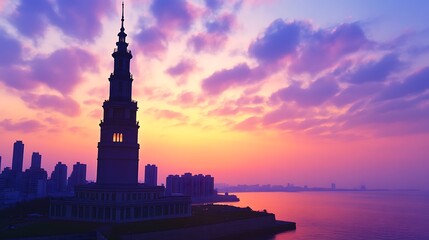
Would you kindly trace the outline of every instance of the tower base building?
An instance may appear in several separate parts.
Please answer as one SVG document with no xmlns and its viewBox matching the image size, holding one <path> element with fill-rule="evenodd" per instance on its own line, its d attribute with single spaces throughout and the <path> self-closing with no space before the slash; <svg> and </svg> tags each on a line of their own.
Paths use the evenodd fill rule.
<svg viewBox="0 0 429 240">
<path fill-rule="evenodd" d="M 63 219 L 77 221 L 108 222 L 117 223 L 149 220 L 166 218 L 185 217 L 191 215 L 190 197 L 185 196 L 169 197 L 164 196 L 164 187 L 160 186 L 154 187 L 149 187 L 142 184 L 134 186 L 106 186 L 94 184 L 88 184 L 75 187 L 75 194 L 73 198 L 52 200 L 50 206 L 50 217 L 53 219 Z"/>
</svg>

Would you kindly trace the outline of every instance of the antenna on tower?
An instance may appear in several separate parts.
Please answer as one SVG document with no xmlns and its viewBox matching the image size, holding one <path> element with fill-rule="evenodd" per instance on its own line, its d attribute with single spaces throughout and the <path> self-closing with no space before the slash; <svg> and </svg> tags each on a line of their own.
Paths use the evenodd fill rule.
<svg viewBox="0 0 429 240">
<path fill-rule="evenodd" d="M 122 2 L 122 14 L 121 23 L 122 21 L 121 25 L 121 29 L 123 32 L 124 28 L 124 24 L 123 26 L 124 22 L 124 2 Z"/>
</svg>

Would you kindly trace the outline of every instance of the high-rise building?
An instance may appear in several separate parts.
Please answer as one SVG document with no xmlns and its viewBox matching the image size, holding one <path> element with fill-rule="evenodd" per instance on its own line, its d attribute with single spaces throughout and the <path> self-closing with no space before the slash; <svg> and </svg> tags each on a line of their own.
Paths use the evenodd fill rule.
<svg viewBox="0 0 429 240">
<path fill-rule="evenodd" d="M 27 199 L 45 197 L 47 193 L 47 172 L 41 168 L 41 162 L 42 156 L 37 152 L 33 152 L 31 162 L 30 168 L 25 171 L 23 175 L 23 182 L 22 191 Z"/>
<path fill-rule="evenodd" d="M 61 162 L 58 162 L 55 167 L 48 182 L 48 193 L 54 195 L 62 194 L 66 193 L 67 187 L 67 166 Z"/>
<path fill-rule="evenodd" d="M 145 184 L 148 186 L 157 186 L 157 166 L 155 165 L 147 164 L 145 167 Z"/>
<path fill-rule="evenodd" d="M 68 191 L 74 191 L 74 187 L 80 185 L 86 184 L 86 171 L 87 167 L 86 164 L 82 164 L 79 162 L 77 162 L 77 163 L 73 165 L 73 169 L 71 174 L 69 178 L 68 179 L 68 183 L 67 188 L 68 186 Z"/>
<path fill-rule="evenodd" d="M 138 183 L 138 174 L 139 152 L 138 133 L 139 125 L 136 120 L 137 112 L 137 102 L 131 99 L 133 77 L 130 72 L 130 61 L 132 57 L 131 51 L 127 50 L 126 34 L 124 30 L 124 13 L 122 4 L 122 16 L 118 42 L 112 55 L 114 59 L 114 69 L 109 78 L 110 85 L 109 98 L 103 104 L 104 114 L 100 126 L 100 140 L 98 144 L 97 175 L 96 183 L 74 186 L 74 198 L 52 200 L 50 204 L 50 217 L 56 219 L 65 219 L 79 221 L 117 222 L 131 222 L 152 219 L 183 217 L 191 214 L 190 197 L 164 197 L 164 186 L 150 186 Z"/>
<path fill-rule="evenodd" d="M 2 157 L 0 155 L 0 173 L 2 170 L 1 166 L 2 162 Z"/>
<path fill-rule="evenodd" d="M 169 175 L 166 179 L 166 195 L 173 195 L 177 193 L 181 193 L 182 192 L 181 187 L 181 177 L 178 175 Z"/>
<path fill-rule="evenodd" d="M 33 169 L 40 169 L 41 167 L 41 154 L 40 156 L 39 152 L 34 152 L 33 151 L 31 160 L 31 164 L 30 168 Z"/>
<path fill-rule="evenodd" d="M 178 175 L 169 175 L 166 179 L 166 194 L 169 195 L 179 195 L 177 194 L 195 197 L 205 197 L 212 196 L 217 194 L 214 188 L 214 178 L 210 175 L 205 175 L 201 174 L 193 175 L 190 173 L 186 173 L 180 176 Z"/>
<path fill-rule="evenodd" d="M 16 141 L 14 144 L 13 151 L 12 166 L 12 170 L 18 172 L 22 172 L 23 164 L 24 145 L 22 141 Z"/>
</svg>

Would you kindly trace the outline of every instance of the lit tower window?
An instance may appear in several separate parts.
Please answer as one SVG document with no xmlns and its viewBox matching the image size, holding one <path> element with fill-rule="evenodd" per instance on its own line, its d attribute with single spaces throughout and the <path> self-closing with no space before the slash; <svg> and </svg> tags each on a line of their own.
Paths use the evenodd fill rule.
<svg viewBox="0 0 429 240">
<path fill-rule="evenodd" d="M 121 133 L 114 133 L 113 136 L 113 142 L 123 142 L 123 134 Z"/>
</svg>

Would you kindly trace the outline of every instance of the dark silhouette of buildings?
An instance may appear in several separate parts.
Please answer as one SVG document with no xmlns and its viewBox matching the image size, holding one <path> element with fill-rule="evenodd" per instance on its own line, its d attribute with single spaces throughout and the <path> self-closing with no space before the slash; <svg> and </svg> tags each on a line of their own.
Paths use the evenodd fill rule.
<svg viewBox="0 0 429 240">
<path fill-rule="evenodd" d="M 55 167 L 48 182 L 48 191 L 49 195 L 62 195 L 66 194 L 67 190 L 67 166 L 61 162 L 58 162 Z"/>
<path fill-rule="evenodd" d="M 22 142 L 23 141 L 16 141 L 14 144 L 13 150 L 12 169 L 14 171 L 18 172 L 22 172 L 23 164 L 24 145 Z"/>
<path fill-rule="evenodd" d="M 31 162 L 30 168 L 25 171 L 23 175 L 23 186 L 22 191 L 25 195 L 25 198 L 28 199 L 39 198 L 47 196 L 47 172 L 41 168 L 41 155 L 37 152 L 33 152 Z"/>
<path fill-rule="evenodd" d="M 38 152 L 33 152 L 31 158 L 31 164 L 29 168 L 23 172 L 16 169 L 20 169 L 23 163 L 22 157 L 24 145 L 21 141 L 16 141 L 14 145 L 12 162 L 12 166 L 15 162 L 15 169 L 9 167 L 4 168 L 0 175 L 0 206 L 6 207 L 8 204 L 12 204 L 20 201 L 46 197 L 47 195 L 54 196 L 70 196 L 73 190 L 74 186 L 84 184 L 86 183 L 86 165 L 78 162 L 73 166 L 73 171 L 67 183 L 67 166 L 61 162 L 56 165 L 49 180 L 47 172 L 42 167 L 42 155 Z"/>
<path fill-rule="evenodd" d="M 22 170 L 23 162 L 24 144 L 20 141 L 16 141 L 13 146 L 12 169 L 8 167 L 5 168 L 0 176 L 0 188 L 2 189 L 0 197 L 0 203 L 12 203 L 18 201 L 20 201 L 25 198 L 23 191 L 25 188 L 25 182 L 23 176 Z"/>
<path fill-rule="evenodd" d="M 41 158 L 42 156 L 38 153 L 40 152 L 34 152 L 33 151 L 31 160 L 31 164 L 30 168 L 33 169 L 40 169 L 41 167 Z"/>
<path fill-rule="evenodd" d="M 183 195 L 195 197 L 204 197 L 213 196 L 217 194 L 214 188 L 214 178 L 210 175 L 204 175 L 200 174 L 196 175 L 192 175 L 191 173 L 186 173 L 180 176 L 178 175 L 169 175 L 166 179 L 166 195 Z"/>
<path fill-rule="evenodd" d="M 74 197 L 66 199 L 58 199 L 51 201 L 49 213 L 51 218 L 84 221 L 111 222 L 129 222 L 153 219 L 189 216 L 191 214 L 190 197 L 164 197 L 165 190 L 163 186 L 149 186 L 138 183 L 138 168 L 139 154 L 138 133 L 139 125 L 136 120 L 137 102 L 132 100 L 132 84 L 133 80 L 130 70 L 131 51 L 127 49 L 128 45 L 124 26 L 123 3 L 122 12 L 121 26 L 116 47 L 112 55 L 114 59 L 114 69 L 109 78 L 110 85 L 109 98 L 103 104 L 103 119 L 100 124 L 100 140 L 98 144 L 97 173 L 96 183 L 77 186 L 74 189 Z"/>
<path fill-rule="evenodd" d="M 87 183 L 86 176 L 86 171 L 87 167 L 86 164 L 82 164 L 79 162 L 77 162 L 77 163 L 73 165 L 73 170 L 69 178 L 68 179 L 68 191 L 70 192 L 74 192 L 74 187 L 79 185 L 83 185 Z"/>
<path fill-rule="evenodd" d="M 147 164 L 145 167 L 145 184 L 148 186 L 157 186 L 157 166 L 155 165 Z"/>
</svg>

